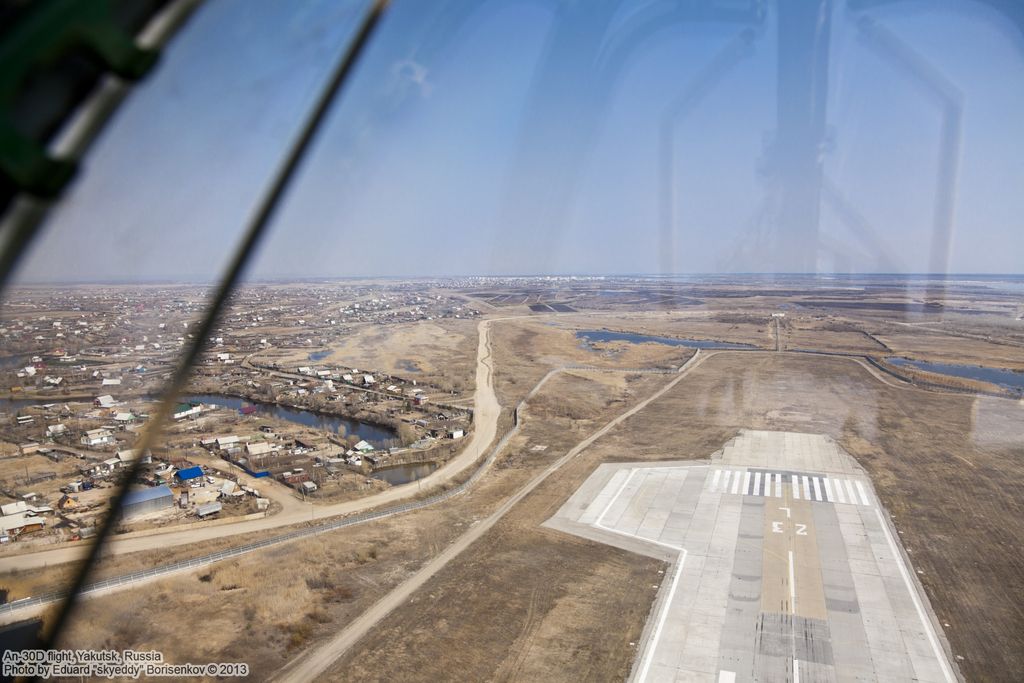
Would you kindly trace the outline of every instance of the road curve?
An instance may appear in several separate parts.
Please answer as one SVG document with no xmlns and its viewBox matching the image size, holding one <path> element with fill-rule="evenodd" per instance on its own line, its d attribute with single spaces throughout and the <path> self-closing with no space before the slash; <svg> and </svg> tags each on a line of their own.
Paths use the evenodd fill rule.
<svg viewBox="0 0 1024 683">
<path fill-rule="evenodd" d="M 671 380 L 655 393 L 614 418 L 586 438 L 521 488 L 488 517 L 474 525 L 432 560 L 366 610 L 335 636 L 312 652 L 305 652 L 288 664 L 275 679 L 289 683 L 301 683 L 317 679 L 348 649 L 368 633 L 375 625 L 408 599 L 451 560 L 460 554 L 490 529 L 521 500 L 553 473 L 619 424 L 642 410 L 674 387 L 693 369 L 715 353 L 704 354 L 698 349 Z M 550 372 L 538 386 L 548 377 Z"/>
<path fill-rule="evenodd" d="M 286 506 L 285 510 L 271 517 L 216 526 L 195 528 L 130 538 L 116 538 L 108 542 L 103 554 L 115 555 L 170 547 L 276 528 L 293 524 L 357 513 L 415 496 L 422 490 L 444 483 L 464 472 L 483 456 L 497 433 L 497 423 L 501 408 L 494 390 L 494 375 L 490 329 L 491 319 L 480 321 L 478 328 L 478 347 L 473 419 L 473 429 L 462 452 L 443 466 L 413 485 L 400 486 L 361 499 L 329 505 L 315 505 L 307 503 Z M 0 557 L 0 573 L 18 569 L 28 569 L 69 562 L 83 558 L 88 546 L 82 542 L 56 549 Z"/>
</svg>

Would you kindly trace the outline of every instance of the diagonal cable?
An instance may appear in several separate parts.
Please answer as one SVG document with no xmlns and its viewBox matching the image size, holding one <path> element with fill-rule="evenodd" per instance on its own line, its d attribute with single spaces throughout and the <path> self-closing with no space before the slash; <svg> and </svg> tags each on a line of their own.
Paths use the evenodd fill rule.
<svg viewBox="0 0 1024 683">
<path fill-rule="evenodd" d="M 176 399 L 186 384 L 189 374 L 246 264 L 284 197 L 297 169 L 338 93 L 347 81 L 389 4 L 389 0 L 375 0 L 362 21 L 355 37 L 336 66 L 296 139 L 260 202 L 252 220 L 209 304 L 198 331 L 186 350 L 169 382 L 157 411 L 149 419 L 137 447 L 142 454 L 156 441 Z M 143 458 L 139 457 L 132 464 L 111 501 L 110 510 L 98 532 L 83 565 L 76 576 L 68 595 L 44 640 L 44 647 L 49 650 L 54 647 L 74 610 L 80 593 L 86 583 L 117 520 L 121 506 L 130 485 L 140 472 Z"/>
</svg>

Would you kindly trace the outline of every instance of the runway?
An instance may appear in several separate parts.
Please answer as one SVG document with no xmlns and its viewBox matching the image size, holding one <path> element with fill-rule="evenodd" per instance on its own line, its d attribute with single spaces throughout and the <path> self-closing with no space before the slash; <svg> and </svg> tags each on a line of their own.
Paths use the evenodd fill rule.
<svg viewBox="0 0 1024 683">
<path fill-rule="evenodd" d="M 926 600 L 894 538 L 868 480 L 852 458 L 824 435 L 744 431 L 704 465 L 691 461 L 650 464 L 608 464 L 600 466 L 545 525 L 672 562 L 651 612 L 631 675 L 634 681 L 833 681 L 882 680 L 957 681 Z"/>
</svg>

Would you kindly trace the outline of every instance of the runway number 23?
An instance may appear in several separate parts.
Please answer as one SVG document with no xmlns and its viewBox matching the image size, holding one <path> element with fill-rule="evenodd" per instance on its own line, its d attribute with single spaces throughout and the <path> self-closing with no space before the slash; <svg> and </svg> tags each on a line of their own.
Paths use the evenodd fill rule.
<svg viewBox="0 0 1024 683">
<path fill-rule="evenodd" d="M 772 529 L 773 533 L 783 533 L 785 528 L 783 521 L 772 521 Z M 796 531 L 796 535 L 801 536 L 807 536 L 807 524 L 795 524 Z M 778 509 L 786 511 L 788 518 L 790 515 L 790 509 L 785 507 L 781 507 Z"/>
</svg>

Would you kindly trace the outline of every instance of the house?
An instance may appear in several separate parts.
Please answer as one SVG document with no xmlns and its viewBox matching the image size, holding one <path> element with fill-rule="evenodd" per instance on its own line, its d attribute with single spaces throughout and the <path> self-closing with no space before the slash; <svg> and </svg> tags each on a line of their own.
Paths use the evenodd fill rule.
<svg viewBox="0 0 1024 683">
<path fill-rule="evenodd" d="M 103 395 L 97 397 L 94 401 L 94 405 L 98 407 L 106 408 L 110 408 L 114 407 L 117 403 L 114 398 L 110 395 Z"/>
<path fill-rule="evenodd" d="M 375 384 L 376 379 L 370 374 L 363 374 L 363 384 L 367 386 Z"/>
<path fill-rule="evenodd" d="M 0 518 L 0 532 L 12 536 L 18 536 L 41 530 L 45 527 L 45 519 L 37 516 L 30 511 L 10 515 L 6 515 Z"/>
<path fill-rule="evenodd" d="M 220 492 L 221 496 L 228 497 L 240 497 L 245 495 L 245 493 L 234 481 L 227 480 L 221 485 Z"/>
<path fill-rule="evenodd" d="M 294 471 L 286 471 L 279 475 L 279 480 L 286 484 L 293 486 L 297 486 L 304 482 L 309 480 L 309 475 L 303 470 L 297 469 Z"/>
<path fill-rule="evenodd" d="M 104 460 L 101 464 L 103 468 L 97 468 L 97 473 L 102 473 L 104 469 L 108 472 L 112 472 L 122 467 L 122 461 L 118 458 L 115 457 Z"/>
<path fill-rule="evenodd" d="M 102 381 L 101 386 L 120 386 L 123 381 L 119 378 L 104 378 Z"/>
<path fill-rule="evenodd" d="M 194 480 L 198 479 L 201 481 L 203 476 L 203 472 L 200 466 L 195 466 L 180 470 L 174 475 L 183 483 L 190 483 Z"/>
<path fill-rule="evenodd" d="M 81 438 L 81 444 L 93 447 L 109 444 L 114 442 L 114 438 L 112 434 L 109 430 L 103 428 L 88 430 Z"/>
<path fill-rule="evenodd" d="M 23 500 L 19 500 L 9 504 L 0 505 L 0 515 L 6 516 L 19 514 L 28 511 L 29 507 L 27 502 Z"/>
<path fill-rule="evenodd" d="M 217 442 L 218 448 L 223 450 L 232 447 L 237 447 L 239 444 L 239 437 L 232 435 L 231 436 L 221 437 L 217 438 Z"/>
<path fill-rule="evenodd" d="M 123 466 L 127 467 L 131 463 L 139 458 L 140 454 L 139 449 L 127 449 L 125 450 L 117 451 L 116 456 Z M 142 461 L 144 464 L 149 463 L 153 460 L 151 454 L 148 450 L 142 457 Z"/>
<path fill-rule="evenodd" d="M 14 515 L 25 513 L 30 513 L 34 515 L 41 515 L 54 512 L 52 508 L 44 505 L 42 506 L 32 505 L 24 500 L 20 500 L 13 503 L 6 504 L 0 507 L 0 511 L 3 516 Z"/>
<path fill-rule="evenodd" d="M 47 428 L 47 436 L 52 438 L 53 437 L 63 434 L 67 431 L 66 425 L 62 424 L 57 424 L 53 425 L 49 425 Z"/>
<path fill-rule="evenodd" d="M 354 446 L 355 450 L 362 452 L 370 452 L 374 450 L 374 446 L 365 440 L 361 440 Z"/>
<path fill-rule="evenodd" d="M 40 447 L 41 447 L 39 443 L 33 442 L 28 442 L 20 444 L 19 448 L 22 455 L 27 455 L 39 451 Z"/>
<path fill-rule="evenodd" d="M 129 412 L 120 412 L 115 415 L 114 419 L 118 424 L 122 425 L 126 425 L 135 422 L 136 417 L 133 413 Z"/>
<path fill-rule="evenodd" d="M 304 494 L 311 494 L 317 490 L 317 484 L 311 481 L 305 481 L 300 484 L 299 490 Z"/>
<path fill-rule="evenodd" d="M 246 445 L 245 449 L 248 456 L 253 456 L 266 455 L 272 452 L 272 445 L 265 442 L 258 442 L 254 443 L 250 443 Z"/>
<path fill-rule="evenodd" d="M 182 403 L 176 406 L 172 414 L 173 420 L 180 420 L 191 416 L 200 414 L 201 410 L 201 406 L 197 404 Z"/>
</svg>

